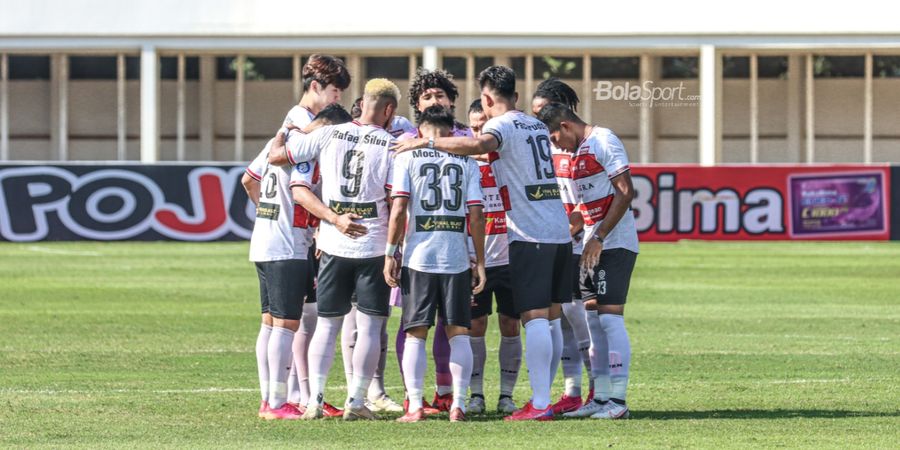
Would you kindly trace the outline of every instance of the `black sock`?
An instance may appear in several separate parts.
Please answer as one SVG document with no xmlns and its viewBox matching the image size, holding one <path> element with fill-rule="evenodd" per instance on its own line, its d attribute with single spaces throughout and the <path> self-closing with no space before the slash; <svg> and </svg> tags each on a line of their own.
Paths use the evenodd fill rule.
<svg viewBox="0 0 900 450">
<path fill-rule="evenodd" d="M 610 398 L 610 401 L 620 405 L 626 405 L 626 404 L 625 400 L 614 398 Z"/>
</svg>

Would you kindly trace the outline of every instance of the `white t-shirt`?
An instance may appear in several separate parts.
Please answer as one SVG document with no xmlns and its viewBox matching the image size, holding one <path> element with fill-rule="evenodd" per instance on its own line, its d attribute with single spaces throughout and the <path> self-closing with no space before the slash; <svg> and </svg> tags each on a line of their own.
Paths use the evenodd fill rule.
<svg viewBox="0 0 900 450">
<path fill-rule="evenodd" d="M 488 154 L 490 162 L 477 161 L 481 176 L 481 185 L 483 196 L 485 223 L 485 267 L 497 267 L 509 264 L 509 257 L 506 218 L 506 213 L 510 208 L 509 195 L 506 186 L 500 186 L 492 170 L 492 163 L 499 157 L 495 151 Z M 470 257 L 474 258 L 474 245 L 470 240 L 469 244 L 470 250 Z"/>
<path fill-rule="evenodd" d="M 589 137 L 583 141 L 573 156 L 572 174 L 580 195 L 579 207 L 583 215 L 585 224 L 585 236 L 593 236 L 594 231 L 602 222 L 614 198 L 615 190 L 610 180 L 630 169 L 628 157 L 623 144 L 613 132 L 606 128 L 594 127 Z M 603 249 L 623 248 L 637 253 L 639 249 L 638 239 L 633 212 L 630 208 L 604 239 Z"/>
<path fill-rule="evenodd" d="M 318 161 L 322 187 L 321 197 L 323 203 L 339 214 L 354 213 L 362 217 L 356 221 L 367 228 L 367 234 L 353 240 L 343 234 L 333 225 L 327 222 L 321 222 L 317 244 L 320 250 L 331 255 L 358 259 L 382 256 L 387 239 L 388 207 L 386 190 L 390 190 L 390 175 L 393 152 L 389 150 L 393 136 L 377 125 L 364 125 L 355 121 L 344 124 L 322 127 L 309 134 L 291 131 L 286 142 L 287 156 L 292 165 L 305 161 L 312 162 Z"/>
<path fill-rule="evenodd" d="M 511 209 L 507 214 L 508 241 L 522 241 L 540 243 L 561 244 L 571 242 L 566 212 L 561 200 L 552 160 L 549 137 L 546 126 L 542 122 L 519 111 L 509 111 L 501 116 L 492 118 L 483 126 L 483 134 L 493 135 L 499 142 L 498 153 L 501 157 L 491 166 L 500 183 L 508 187 Z"/>
<path fill-rule="evenodd" d="M 321 198 L 321 179 L 317 162 L 302 162 L 292 166 L 290 184 L 291 190 L 296 186 L 304 186 L 312 191 L 317 197 Z M 320 225 L 320 220 L 299 205 L 295 205 L 295 226 L 306 228 L 307 245 L 311 247 L 314 243 L 315 229 Z"/>
<path fill-rule="evenodd" d="M 408 209 L 409 215 L 403 253 L 403 266 L 420 272 L 446 274 L 462 273 L 470 268 L 467 244 L 467 216 L 468 208 L 482 205 L 481 174 L 475 160 L 464 156 L 452 155 L 436 149 L 418 149 L 397 156 L 394 163 L 392 197 L 409 196 Z"/>
<path fill-rule="evenodd" d="M 574 182 L 571 169 L 572 161 L 572 157 L 571 153 L 566 152 L 551 144 L 551 149 L 553 157 L 553 162 L 558 184 L 560 188 L 560 196 L 568 216 L 577 209 L 578 201 L 578 195 L 577 188 Z M 572 238 L 573 248 L 573 254 L 580 255 L 583 251 L 583 230 Z"/>
<path fill-rule="evenodd" d="M 299 105 L 294 105 L 289 111 L 284 119 L 283 126 L 294 125 L 299 128 L 302 129 L 308 125 L 315 117 L 311 110 Z"/>
<path fill-rule="evenodd" d="M 404 134 L 409 133 L 417 134 L 417 127 L 409 120 L 403 116 L 395 115 L 392 120 L 389 132 L 393 137 L 397 138 Z"/>
<path fill-rule="evenodd" d="M 251 236 L 249 257 L 250 261 L 261 262 L 294 259 L 307 259 L 308 249 L 306 226 L 297 226 L 294 218 L 304 216 L 297 213 L 297 209 L 306 212 L 293 203 L 290 186 L 291 166 L 278 167 L 268 164 L 267 159 L 272 140 L 267 145 L 246 169 L 247 174 L 261 182 L 260 197 L 253 229 Z"/>
</svg>

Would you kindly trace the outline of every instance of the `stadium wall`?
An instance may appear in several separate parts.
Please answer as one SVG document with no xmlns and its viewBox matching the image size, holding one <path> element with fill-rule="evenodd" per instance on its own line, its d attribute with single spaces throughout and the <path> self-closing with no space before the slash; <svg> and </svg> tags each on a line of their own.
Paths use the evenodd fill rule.
<svg viewBox="0 0 900 450">
<path fill-rule="evenodd" d="M 715 240 L 900 240 L 900 181 L 900 166 L 880 165 L 728 165 L 710 168 L 696 165 L 641 165 L 632 167 L 636 196 L 632 204 L 642 241 Z M 251 235 L 254 211 L 239 181 L 245 167 L 232 165 L 69 165 L 0 165 L 0 240 L 18 242 L 92 240 L 110 241 L 123 240 L 151 241 L 162 240 L 196 241 L 245 240 Z"/>
</svg>

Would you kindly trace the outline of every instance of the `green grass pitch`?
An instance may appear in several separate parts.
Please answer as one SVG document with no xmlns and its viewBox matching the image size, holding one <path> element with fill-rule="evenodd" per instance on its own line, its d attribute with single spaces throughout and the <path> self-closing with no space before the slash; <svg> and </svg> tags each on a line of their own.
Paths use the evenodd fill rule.
<svg viewBox="0 0 900 450">
<path fill-rule="evenodd" d="M 632 382 L 628 398 L 634 419 L 627 421 L 560 420 L 548 423 L 503 423 L 498 415 L 473 416 L 469 423 L 449 424 L 445 416 L 410 426 L 388 420 L 366 423 L 326 420 L 315 422 L 263 422 L 256 417 L 258 394 L 253 349 L 259 321 L 256 274 L 246 257 L 248 244 L 110 243 L 0 244 L 0 447 L 108 448 L 161 447 L 410 448 L 414 446 L 439 448 L 778 447 L 842 447 L 898 448 L 900 437 L 900 245 L 883 243 L 687 243 L 642 245 L 625 316 L 633 347 Z M 491 321 L 485 386 L 489 409 L 493 409 L 497 393 L 497 325 Z M 402 399 L 393 344 L 398 314 L 391 318 L 391 346 L 387 376 L 390 395 Z M 345 397 L 342 367 L 337 357 L 326 397 L 339 405 Z M 527 399 L 527 375 L 523 367 L 515 398 L 520 403 Z M 553 396 L 561 394 L 560 375 Z"/>
</svg>

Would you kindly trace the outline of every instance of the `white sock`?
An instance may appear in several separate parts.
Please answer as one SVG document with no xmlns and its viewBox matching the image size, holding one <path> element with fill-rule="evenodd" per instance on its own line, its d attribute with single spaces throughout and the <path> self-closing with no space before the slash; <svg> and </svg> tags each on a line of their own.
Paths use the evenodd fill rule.
<svg viewBox="0 0 900 450">
<path fill-rule="evenodd" d="M 626 330 L 623 316 L 610 314 L 604 314 L 599 317 L 607 337 L 609 348 L 609 369 L 611 390 L 609 398 L 625 401 L 628 381 L 631 352 L 629 338 Z"/>
<path fill-rule="evenodd" d="M 384 380 L 388 347 L 389 343 L 387 331 L 387 320 L 385 320 L 382 325 L 380 340 L 381 351 L 375 374 L 369 386 L 367 395 L 370 400 L 376 400 L 386 395 Z"/>
<path fill-rule="evenodd" d="M 553 343 L 548 319 L 533 319 L 525 324 L 526 343 L 525 348 L 525 359 L 532 391 L 532 404 L 535 409 L 546 409 L 550 403 L 550 386 L 552 378 L 550 372 L 553 355 Z"/>
<path fill-rule="evenodd" d="M 590 373 L 591 369 L 589 353 L 590 341 L 590 333 L 588 327 L 585 308 L 582 300 L 574 300 L 571 302 L 562 304 L 562 309 L 563 315 L 568 321 L 573 331 L 574 336 L 583 365 L 587 372 Z"/>
<path fill-rule="evenodd" d="M 458 335 L 449 339 L 450 351 L 450 357 L 449 366 L 452 377 L 453 389 L 453 401 L 450 409 L 458 407 L 465 413 L 465 400 L 468 390 L 472 373 L 473 363 L 473 359 L 472 344 L 468 335 Z"/>
<path fill-rule="evenodd" d="M 341 353 L 346 382 L 346 386 L 350 386 L 353 381 L 353 366 L 352 362 L 353 358 L 354 350 L 357 338 L 357 325 L 356 316 L 357 311 L 354 305 L 348 314 L 344 316 L 344 320 L 341 332 Z"/>
<path fill-rule="evenodd" d="M 501 336 L 498 355 L 500 370 L 500 395 L 505 396 L 512 397 L 513 392 L 516 384 L 521 365 L 522 356 L 523 350 L 522 345 L 521 336 L 510 336 L 512 337 Z"/>
<path fill-rule="evenodd" d="M 485 338 L 483 337 L 470 337 L 470 341 L 473 357 L 473 364 L 470 385 L 470 390 L 473 395 L 477 394 L 483 396 L 483 389 L 484 369 L 486 357 L 486 349 Z"/>
<path fill-rule="evenodd" d="M 606 336 L 601 323 L 600 318 L 596 311 L 590 310 L 586 310 L 586 321 L 588 325 L 589 335 L 590 340 L 589 355 L 591 362 L 591 379 L 596 378 L 597 375 L 603 372 L 608 374 L 608 347 L 606 344 Z M 607 351 L 599 351 L 601 344 Z M 601 338 L 603 342 L 600 342 Z"/>
<path fill-rule="evenodd" d="M 408 412 L 415 412 L 422 408 L 424 378 L 426 370 L 426 340 L 406 335 L 405 345 L 402 363 L 404 375 L 404 381 L 409 401 Z"/>
<path fill-rule="evenodd" d="M 362 407 L 366 399 L 366 394 L 377 369 L 380 354 L 382 325 L 388 319 L 384 317 L 374 316 L 358 311 L 356 315 L 357 323 L 357 339 L 353 356 L 353 383 L 348 390 L 348 401 L 355 407 Z"/>
<path fill-rule="evenodd" d="M 292 349 L 292 362 L 287 381 L 287 401 L 290 403 L 299 404 L 301 396 L 300 388 L 297 373 L 297 366 L 294 361 L 297 357 L 297 353 L 295 349 Z M 298 333 L 295 332 L 294 340 L 296 343 Z"/>
<path fill-rule="evenodd" d="M 269 406 L 273 409 L 279 408 L 287 401 L 287 382 L 291 367 L 292 355 L 292 350 L 291 350 L 294 332 L 288 329 L 279 327 L 273 327 L 271 333 L 267 348 L 269 372 L 269 391 L 268 398 Z"/>
<path fill-rule="evenodd" d="M 563 337 L 563 350 L 561 360 L 564 378 L 565 388 L 565 395 L 572 397 L 581 397 L 582 374 L 581 370 L 582 364 L 573 330 L 568 319 L 564 314 L 561 318 L 561 325 Z"/>
<path fill-rule="evenodd" d="M 268 343 L 272 329 L 269 325 L 262 324 L 258 336 L 256 343 L 256 354 L 258 374 L 261 397 L 261 401 L 267 401 L 268 397 L 269 370 L 268 365 Z"/>
<path fill-rule="evenodd" d="M 296 373 L 299 385 L 300 397 L 296 403 L 303 405 L 308 404 L 310 396 L 309 380 L 308 352 L 311 339 L 316 328 L 317 318 L 317 305 L 314 303 L 307 303 L 303 305 L 303 310 L 299 331 L 295 334 L 294 345 L 294 365 L 297 368 Z"/>
<path fill-rule="evenodd" d="M 319 407 L 323 404 L 326 381 L 335 356 L 335 346 L 338 334 L 342 326 L 343 317 L 321 317 L 317 319 L 316 329 L 310 342 L 308 354 L 310 397 L 307 407 Z"/>
<path fill-rule="evenodd" d="M 552 347 L 552 356 L 550 368 L 550 377 L 549 384 L 551 391 L 561 360 L 563 349 L 563 341 L 561 319 L 559 318 L 549 321 Z"/>
</svg>

